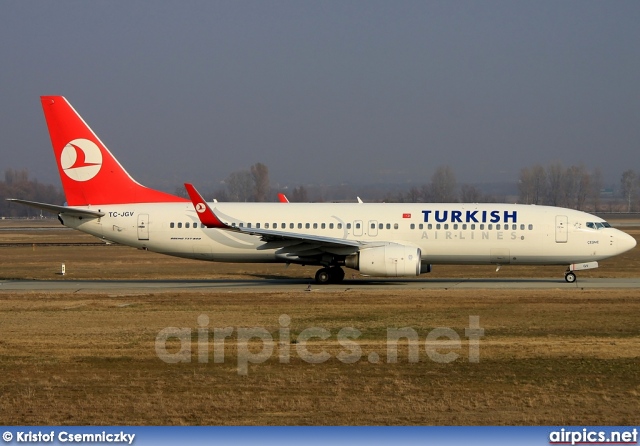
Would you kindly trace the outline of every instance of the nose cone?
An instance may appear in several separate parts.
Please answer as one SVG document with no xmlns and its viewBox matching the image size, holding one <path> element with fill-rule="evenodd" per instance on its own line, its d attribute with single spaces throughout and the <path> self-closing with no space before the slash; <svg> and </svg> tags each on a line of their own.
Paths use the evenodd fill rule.
<svg viewBox="0 0 640 446">
<path fill-rule="evenodd" d="M 636 247 L 637 243 L 635 238 L 628 234 L 620 231 L 617 244 L 620 249 L 620 253 L 626 252 Z"/>
</svg>

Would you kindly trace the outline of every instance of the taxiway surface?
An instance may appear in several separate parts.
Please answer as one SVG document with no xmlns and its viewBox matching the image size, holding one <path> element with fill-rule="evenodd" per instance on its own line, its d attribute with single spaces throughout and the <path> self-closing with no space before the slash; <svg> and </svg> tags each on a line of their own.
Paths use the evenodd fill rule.
<svg viewBox="0 0 640 446">
<path fill-rule="evenodd" d="M 251 279 L 243 280 L 63 280 L 8 280 L 0 281 L 0 291 L 97 292 L 122 291 L 147 291 L 152 292 L 193 290 L 194 291 L 208 291 L 274 292 L 309 291 L 382 290 L 387 289 L 397 291 L 404 289 L 410 290 L 423 289 L 613 289 L 640 289 L 640 278 L 591 278 L 579 279 L 573 283 L 566 283 L 562 278 L 518 279 L 447 279 L 415 280 L 373 279 L 345 280 L 342 284 L 318 285 L 308 280 L 297 279 L 279 280 Z"/>
</svg>

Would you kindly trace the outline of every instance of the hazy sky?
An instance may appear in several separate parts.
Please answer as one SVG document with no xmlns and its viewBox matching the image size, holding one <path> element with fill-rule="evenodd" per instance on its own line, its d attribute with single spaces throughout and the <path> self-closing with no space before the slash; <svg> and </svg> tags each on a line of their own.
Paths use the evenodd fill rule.
<svg viewBox="0 0 640 446">
<path fill-rule="evenodd" d="M 0 5 L 0 155 L 0 169 L 25 168 L 43 181 L 59 183 L 38 96 L 64 94 L 134 178 L 150 186 L 172 187 L 188 180 L 206 189 L 231 173 L 260 161 L 268 165 L 273 183 L 333 183 L 426 182 L 438 165 L 451 164 L 460 182 L 516 180 L 521 166 L 556 161 L 602 168 L 606 178 L 617 181 L 624 168 L 640 169 L 640 1 L 201 1 L 3 1 Z"/>
</svg>

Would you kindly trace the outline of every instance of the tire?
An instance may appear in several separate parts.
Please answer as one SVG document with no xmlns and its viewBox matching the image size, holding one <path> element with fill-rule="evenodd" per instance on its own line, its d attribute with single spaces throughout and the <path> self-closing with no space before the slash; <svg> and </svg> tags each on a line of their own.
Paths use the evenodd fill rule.
<svg viewBox="0 0 640 446">
<path fill-rule="evenodd" d="M 316 283 L 321 284 L 326 284 L 330 282 L 332 277 L 329 269 L 327 268 L 322 268 L 316 272 L 315 279 Z"/>
<path fill-rule="evenodd" d="M 331 280 L 330 278 L 331 283 L 341 283 L 345 277 L 345 273 L 343 269 L 339 267 L 334 267 L 329 269 Z"/>
<path fill-rule="evenodd" d="M 565 281 L 569 283 L 573 283 L 575 282 L 577 277 L 576 276 L 573 272 L 569 272 L 565 274 Z"/>
</svg>

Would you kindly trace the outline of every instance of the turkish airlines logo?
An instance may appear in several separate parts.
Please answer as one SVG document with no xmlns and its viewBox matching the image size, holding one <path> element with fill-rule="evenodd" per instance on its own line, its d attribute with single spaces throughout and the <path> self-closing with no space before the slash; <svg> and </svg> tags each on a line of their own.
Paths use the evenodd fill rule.
<svg viewBox="0 0 640 446">
<path fill-rule="evenodd" d="M 62 168 L 66 175 L 73 180 L 82 182 L 87 181 L 95 177 L 101 169 L 102 163 L 102 153 L 95 143 L 86 139 L 75 139 L 67 144 L 63 149 L 60 158 Z"/>
<path fill-rule="evenodd" d="M 195 208 L 198 213 L 202 213 L 205 212 L 206 208 L 205 204 L 203 203 L 198 203 L 195 207 Z"/>
</svg>

